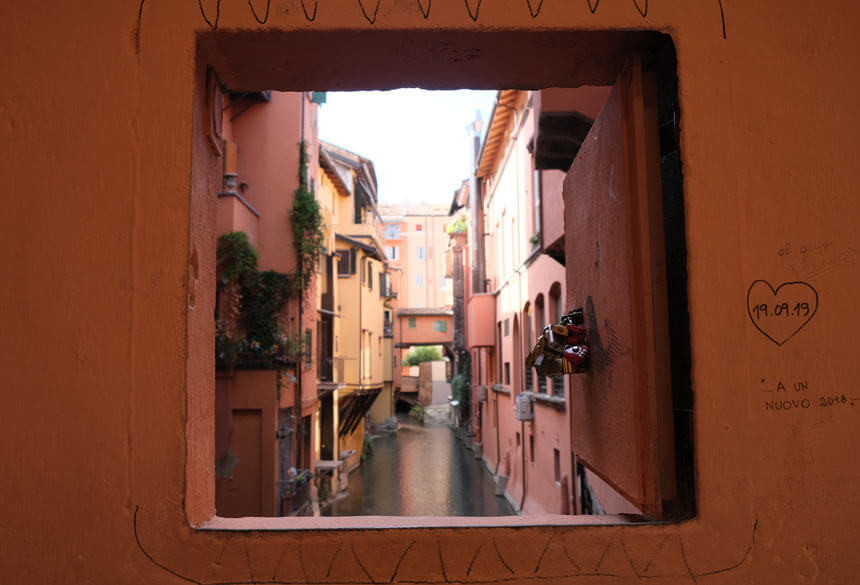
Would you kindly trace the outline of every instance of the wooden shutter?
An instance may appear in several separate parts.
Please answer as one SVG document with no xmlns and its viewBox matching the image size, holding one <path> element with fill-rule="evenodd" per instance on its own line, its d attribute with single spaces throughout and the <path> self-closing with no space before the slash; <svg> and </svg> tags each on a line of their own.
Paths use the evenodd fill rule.
<svg viewBox="0 0 860 585">
<path fill-rule="evenodd" d="M 675 482 L 663 227 L 657 118 L 656 83 L 653 74 L 642 69 L 640 58 L 632 58 L 625 67 L 564 180 L 567 300 L 569 308 L 583 307 L 592 355 L 590 372 L 572 377 L 571 402 L 573 447 L 578 459 L 652 519 L 661 517 L 663 500 L 675 498 Z"/>
</svg>

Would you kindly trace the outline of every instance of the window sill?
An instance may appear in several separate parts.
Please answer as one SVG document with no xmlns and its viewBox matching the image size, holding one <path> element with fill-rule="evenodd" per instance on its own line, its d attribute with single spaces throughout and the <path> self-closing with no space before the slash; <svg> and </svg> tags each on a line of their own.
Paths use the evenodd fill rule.
<svg viewBox="0 0 860 585">
<path fill-rule="evenodd" d="M 489 388 L 495 392 L 503 394 L 510 395 L 511 393 L 510 389 L 503 385 L 497 384 L 490 386 Z"/>
<path fill-rule="evenodd" d="M 537 514 L 539 515 L 487 517 L 399 517 L 377 516 L 311 517 L 257 517 L 225 518 L 217 516 L 195 528 L 205 531 L 290 531 L 313 530 L 368 530 L 391 529 L 440 528 L 463 527 L 461 528 L 568 526 L 580 526 L 648 524 L 635 517 L 620 515 L 569 515 Z"/>
<path fill-rule="evenodd" d="M 563 397 L 535 393 L 533 396 L 536 403 L 558 409 L 563 411 L 566 407 L 566 399 Z"/>
</svg>

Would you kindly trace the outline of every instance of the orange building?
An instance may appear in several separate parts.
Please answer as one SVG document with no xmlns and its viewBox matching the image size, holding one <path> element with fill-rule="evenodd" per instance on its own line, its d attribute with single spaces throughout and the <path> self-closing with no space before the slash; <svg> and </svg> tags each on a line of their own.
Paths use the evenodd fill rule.
<svg viewBox="0 0 860 585">
<path fill-rule="evenodd" d="M 393 291 L 398 295 L 390 316 L 395 351 L 394 388 L 410 393 L 414 381 L 406 381 L 408 389 L 404 389 L 403 372 L 399 366 L 412 346 L 437 345 L 442 346 L 445 358 L 453 359 L 452 346 L 453 335 L 452 316 L 452 279 L 446 265 L 447 235 L 445 230 L 448 223 L 447 210 L 445 206 L 421 205 L 382 205 L 380 210 L 384 223 L 384 243 L 392 274 Z"/>
<path fill-rule="evenodd" d="M 298 261 L 290 218 L 301 171 L 311 178 L 317 173 L 316 104 L 311 93 L 263 92 L 226 94 L 221 125 L 214 128 L 213 145 L 224 150 L 224 186 L 218 194 L 219 270 L 216 358 L 216 509 L 221 516 L 276 516 L 310 512 L 310 475 L 312 471 L 316 421 L 315 333 L 317 316 L 313 310 L 317 266 L 312 266 L 308 293 L 296 291 Z M 259 259 L 250 274 L 240 274 L 241 240 L 222 239 L 241 232 Z M 303 172 L 299 156 L 302 144 L 309 155 Z M 274 313 L 266 313 L 267 305 L 280 304 Z M 285 290 L 273 293 L 281 285 Z"/>
<path fill-rule="evenodd" d="M 338 146 L 320 142 L 321 166 L 320 182 L 332 202 L 331 244 L 335 265 L 332 271 L 337 293 L 333 303 L 333 358 L 338 365 L 338 387 L 327 401 L 336 413 L 326 433 L 333 434 L 334 458 L 343 461 L 343 485 L 347 474 L 359 465 L 365 442 L 365 423 L 381 422 L 393 414 L 393 398 L 391 362 L 391 332 L 386 328 L 385 313 L 391 296 L 386 262 L 382 244 L 382 221 L 377 208 L 377 179 L 372 161 Z"/>
<path fill-rule="evenodd" d="M 853 583 L 860 571 L 855 541 L 860 529 L 860 455 L 856 447 L 860 332 L 857 220 L 859 216 L 856 103 L 860 102 L 858 10 L 854 2 L 683 2 L 675 0 L 596 2 L 380 2 L 329 1 L 288 3 L 242 2 L 102 2 L 90 11 L 73 2 L 4 2 L 1 40 L 3 81 L 0 98 L 3 285 L 0 289 L 2 393 L 0 583 L 100 583 L 394 582 L 742 584 Z M 226 87 L 248 91 L 413 87 L 534 88 L 614 85 L 626 62 L 659 44 L 665 33 L 677 48 L 678 117 L 686 243 L 687 296 L 695 514 L 684 521 L 652 522 L 621 515 L 539 515 L 499 518 L 223 518 L 216 515 L 214 365 L 217 210 L 225 160 L 208 136 L 220 115 L 207 69 Z M 608 190 L 578 190 L 565 195 L 565 261 L 595 262 L 594 236 L 580 227 L 602 224 L 572 202 L 613 201 Z M 636 321 L 615 331 L 635 332 L 636 355 L 648 349 L 645 301 L 641 239 L 654 223 L 636 221 L 633 235 L 606 222 L 616 244 L 636 235 L 634 285 L 616 298 L 636 303 Z M 569 385 L 599 413 L 619 413 L 620 398 L 581 379 Z M 610 348 L 611 305 L 592 293 L 601 343 Z M 605 162 L 603 187 L 636 184 L 617 162 Z M 587 303 L 566 273 L 565 308 Z M 651 438 L 648 427 L 617 425 L 617 437 Z M 602 457 L 586 448 L 583 459 L 596 468 Z M 639 391 L 653 374 L 635 375 Z M 634 78 L 619 87 L 642 87 Z"/>
</svg>

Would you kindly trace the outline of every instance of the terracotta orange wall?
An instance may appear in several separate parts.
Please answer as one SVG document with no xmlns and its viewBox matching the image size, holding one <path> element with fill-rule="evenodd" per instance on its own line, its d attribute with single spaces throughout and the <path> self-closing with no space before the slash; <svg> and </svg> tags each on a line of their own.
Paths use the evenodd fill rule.
<svg viewBox="0 0 860 585">
<path fill-rule="evenodd" d="M 541 232 L 544 246 L 548 247 L 555 243 L 564 236 L 564 221 L 562 188 L 565 172 L 554 170 L 541 171 L 542 214 Z"/>
<path fill-rule="evenodd" d="M 394 327 L 401 329 L 401 335 L 400 342 L 406 344 L 437 344 L 450 343 L 453 338 L 453 320 L 451 315 L 434 315 L 424 316 L 422 315 L 414 316 L 416 328 L 409 328 L 409 319 L 414 317 L 405 316 L 398 316 Z M 433 322 L 438 320 L 446 322 L 446 331 L 444 332 L 434 330 L 433 326 Z"/>
<path fill-rule="evenodd" d="M 258 101 L 249 106 L 247 101 L 230 102 L 229 97 L 224 97 L 223 136 L 238 145 L 238 182 L 248 186 L 242 195 L 258 213 L 258 218 L 235 198 L 218 198 L 218 232 L 240 230 L 247 232 L 259 255 L 260 270 L 275 270 L 288 273 L 296 270 L 298 264 L 290 216 L 299 180 L 299 143 L 306 142 L 308 179 L 318 177 L 317 116 L 318 106 L 311 102 L 307 93 L 272 91 L 269 101 Z M 303 313 L 300 324 L 298 300 L 289 301 L 283 328 L 286 334 L 304 336 L 306 328 L 311 330 L 311 359 L 309 367 L 302 361 L 302 416 L 312 415 L 316 399 L 316 333 L 315 316 L 316 281 L 313 281 L 303 302 Z"/>
<path fill-rule="evenodd" d="M 242 473 L 245 477 L 256 476 L 260 490 L 260 515 L 273 516 L 278 515 L 280 502 L 277 475 L 276 432 L 278 425 L 278 409 L 292 406 L 292 390 L 287 383 L 279 400 L 273 400 L 272 391 L 278 387 L 278 372 L 273 370 L 239 370 L 230 377 L 219 378 L 216 382 L 219 388 L 219 395 L 223 394 L 229 396 L 226 406 L 230 411 L 216 410 L 216 416 L 221 416 L 225 422 L 217 427 L 221 436 L 216 436 L 216 446 L 227 448 L 229 439 L 231 420 L 227 418 L 237 411 L 252 411 L 260 413 L 261 423 L 261 437 L 255 443 L 256 453 L 234 453 L 239 457 L 238 465 L 234 473 Z M 259 461 L 260 466 L 249 470 L 247 462 Z M 215 455 L 219 457 L 223 454 L 219 449 Z M 244 465 L 245 469 L 239 468 Z"/>
<path fill-rule="evenodd" d="M 0 226 L 5 283 L 0 292 L 4 408 L 0 412 L 3 435 L 1 490 L 5 513 L 0 529 L 0 581 L 11 583 L 178 583 L 182 577 L 202 583 L 245 582 L 267 576 L 283 581 L 464 581 L 634 582 L 647 573 L 652 583 L 852 583 L 860 570 L 855 541 L 860 529 L 860 456 L 856 444 L 860 322 L 855 296 L 858 285 L 856 112 L 860 89 L 852 73 L 860 69 L 855 3 L 713 2 L 651 1 L 644 19 L 633 2 L 601 2 L 593 15 L 585 3 L 530 3 L 520 1 L 357 4 L 353 1 L 305 2 L 309 22 L 298 4 L 272 4 L 267 24 L 258 26 L 246 3 L 201 2 L 206 18 L 220 30 L 367 31 L 368 50 L 380 47 L 386 30 L 407 30 L 409 41 L 384 54 L 394 60 L 420 46 L 418 31 L 457 31 L 449 37 L 479 49 L 450 45 L 416 65 L 369 66 L 381 83 L 442 84 L 443 70 L 452 76 L 475 64 L 475 85 L 484 84 L 482 60 L 507 54 L 506 32 L 597 28 L 662 30 L 672 34 L 678 49 L 688 238 L 698 517 L 680 525 L 491 528 L 491 518 L 482 527 L 415 529 L 413 518 L 400 530 L 234 532 L 195 529 L 213 514 L 213 366 L 211 354 L 215 225 L 213 195 L 220 186 L 218 159 L 192 128 L 204 115 L 190 105 L 202 99 L 203 69 L 195 69 L 196 37 L 209 29 L 198 4 L 121 0 L 84 11 L 77 4 L 49 0 L 5 5 L 0 43 L 5 78 L 0 94 L 0 173 L 6 187 Z M 746 306 L 747 290 L 759 278 L 774 284 L 804 280 L 818 291 L 818 311 L 793 338 L 777 346 L 752 325 Z M 301 66 L 301 55 L 273 52 L 267 75 Z M 571 69 L 535 60 L 527 76 Z M 342 47 L 326 39 L 333 63 Z M 354 54 L 348 55 L 353 76 L 361 74 Z M 504 71 L 523 70 L 514 56 Z M 348 518 L 327 525 L 350 526 Z"/>
<path fill-rule="evenodd" d="M 293 238 L 289 215 L 298 181 L 298 144 L 302 139 L 302 102 L 305 101 L 305 140 L 310 141 L 307 150 L 312 166 L 316 158 L 315 137 L 311 134 L 309 120 L 316 115 L 316 106 L 300 93 L 271 92 L 271 102 L 260 102 L 250 107 L 231 124 L 233 140 L 240 145 L 239 160 L 239 180 L 249 185 L 243 196 L 260 212 L 258 250 L 261 270 L 293 271 L 296 267 L 296 256 L 292 246 Z M 318 173 L 316 168 L 310 168 L 310 177 L 316 178 Z M 245 104 L 240 102 L 236 109 L 244 108 Z"/>
<path fill-rule="evenodd" d="M 236 197 L 224 197 L 219 199 L 218 204 L 218 220 L 217 229 L 219 234 L 228 233 L 234 231 L 243 231 L 248 234 L 249 241 L 256 246 L 258 239 L 257 234 L 258 216 L 254 214 L 251 210 Z"/>
</svg>

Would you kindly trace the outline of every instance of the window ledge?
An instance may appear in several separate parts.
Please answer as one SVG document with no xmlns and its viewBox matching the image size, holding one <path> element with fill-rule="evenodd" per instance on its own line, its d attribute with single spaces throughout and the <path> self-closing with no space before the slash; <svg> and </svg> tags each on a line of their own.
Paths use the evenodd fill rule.
<svg viewBox="0 0 860 585">
<path fill-rule="evenodd" d="M 490 386 L 489 388 L 495 392 L 503 394 L 510 395 L 511 393 L 510 389 L 503 385 L 497 384 Z"/>
<path fill-rule="evenodd" d="M 621 515 L 564 515 L 541 514 L 522 516 L 478 517 L 396 517 L 378 516 L 312 517 L 253 517 L 231 518 L 215 517 L 195 528 L 205 531 L 261 531 L 344 530 L 414 529 L 418 527 L 423 528 L 479 528 L 496 527 L 500 528 L 554 526 L 592 526 L 650 524 L 636 517 Z"/>
<path fill-rule="evenodd" d="M 564 397 L 535 393 L 533 395 L 535 402 L 544 405 L 563 410 L 566 408 L 566 400 Z"/>
<path fill-rule="evenodd" d="M 250 202 L 239 193 L 233 192 L 219 192 L 218 195 L 219 198 L 230 197 L 234 197 L 248 209 L 254 215 L 259 218 L 260 214 Z"/>
</svg>

